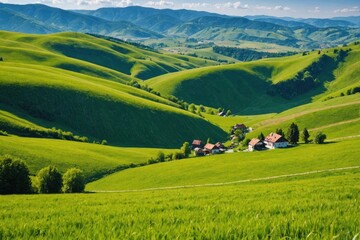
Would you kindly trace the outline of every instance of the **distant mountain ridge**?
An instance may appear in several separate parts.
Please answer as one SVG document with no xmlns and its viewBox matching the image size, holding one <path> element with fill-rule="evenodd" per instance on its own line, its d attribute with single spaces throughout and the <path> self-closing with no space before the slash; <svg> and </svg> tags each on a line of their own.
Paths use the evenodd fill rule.
<svg viewBox="0 0 360 240">
<path fill-rule="evenodd" d="M 50 33 L 68 31 L 99 34 L 124 39 L 136 39 L 191 38 L 203 41 L 241 41 L 241 40 L 286 46 L 304 49 L 325 48 L 355 41 L 360 38 L 360 17 L 343 18 L 325 19 L 310 19 L 280 18 L 265 16 L 257 16 L 235 17 L 206 12 L 187 10 L 157 9 L 134 6 L 123 8 L 102 8 L 95 10 L 80 10 L 68 11 L 39 4 L 19 5 L 0 3 L 1 17 L 0 30 L 15 31 L 29 33 Z"/>
</svg>

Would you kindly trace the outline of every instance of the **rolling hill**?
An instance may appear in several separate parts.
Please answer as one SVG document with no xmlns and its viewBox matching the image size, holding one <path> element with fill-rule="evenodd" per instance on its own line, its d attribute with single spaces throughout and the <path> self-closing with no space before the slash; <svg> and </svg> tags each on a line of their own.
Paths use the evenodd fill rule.
<svg viewBox="0 0 360 240">
<path fill-rule="evenodd" d="M 170 74 L 150 79 L 147 83 L 161 93 L 174 95 L 189 102 L 220 108 L 231 109 L 234 113 L 249 114 L 261 114 L 281 111 L 316 100 L 323 100 L 343 94 L 350 88 L 359 86 L 359 78 L 358 69 L 360 49 L 358 45 L 352 45 L 347 48 L 343 48 L 343 51 L 351 47 L 352 51 L 348 52 L 348 56 L 339 61 L 338 54 L 334 54 L 334 49 L 323 50 L 320 54 L 316 51 L 304 56 L 296 55 L 289 57 L 260 60 L 247 63 L 240 63 L 224 66 L 219 66 L 190 70 L 179 73 Z M 307 70 L 314 73 L 318 83 L 294 96 L 287 96 L 287 93 L 293 93 L 306 86 L 305 81 L 294 80 L 303 75 Z M 295 83 L 299 85 L 295 88 L 289 87 Z M 279 89 L 274 91 L 270 89 Z"/>
<path fill-rule="evenodd" d="M 173 54 L 164 54 L 140 48 L 122 41 L 116 40 L 110 41 L 103 38 L 77 33 L 60 33 L 48 35 L 26 35 L 0 31 L 1 43 L 3 47 L 2 56 L 12 62 L 20 62 L 27 61 L 27 63 L 41 64 L 55 67 L 77 72 L 81 72 L 98 77 L 103 77 L 120 82 L 129 81 L 132 79 L 146 79 L 166 73 L 199 67 L 200 66 L 213 65 L 213 61 L 207 61 L 195 58 Z"/>
<path fill-rule="evenodd" d="M 34 35 L 26 35 L 2 32 L 2 56 L 4 61 L 0 62 L 1 75 L 0 80 L 0 99 L 1 109 L 5 111 L 2 118 L 2 129 L 21 135 L 28 135 L 29 128 L 33 128 L 33 136 L 38 130 L 43 133 L 47 129 L 54 127 L 96 140 L 106 139 L 110 145 L 160 147 L 180 147 L 184 141 L 189 141 L 197 137 L 205 139 L 210 136 L 221 139 L 225 136 L 224 132 L 198 116 L 180 109 L 176 104 L 148 92 L 120 83 L 128 81 L 121 72 L 96 65 L 96 60 L 92 63 L 86 62 L 101 55 L 115 57 L 107 61 L 121 63 L 120 51 L 127 51 L 126 57 L 134 55 L 134 64 L 140 65 L 141 60 L 136 62 L 136 54 L 140 55 L 145 51 L 126 44 L 119 45 L 112 42 L 82 34 L 66 33 L 42 36 Z M 65 57 L 66 53 L 71 54 L 74 44 L 78 44 L 78 55 L 71 58 Z M 117 79 L 105 79 L 106 75 L 101 72 L 105 69 L 110 74 L 114 74 Z M 81 54 L 81 46 L 86 46 L 94 51 L 93 55 L 86 55 L 86 47 Z M 92 74 L 87 75 L 87 70 L 83 71 L 82 66 L 93 70 Z M 175 61 L 179 60 L 170 56 L 163 58 Z M 154 57 L 163 55 L 156 53 L 150 53 Z M 63 64 L 71 67 L 69 72 Z M 27 126 L 24 133 L 20 132 Z"/>
</svg>

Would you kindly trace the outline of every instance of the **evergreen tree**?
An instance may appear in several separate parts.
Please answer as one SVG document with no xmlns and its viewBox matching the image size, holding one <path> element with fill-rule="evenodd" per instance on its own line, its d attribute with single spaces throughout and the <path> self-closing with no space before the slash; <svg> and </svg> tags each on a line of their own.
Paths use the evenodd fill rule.
<svg viewBox="0 0 360 240">
<path fill-rule="evenodd" d="M 262 141 L 265 140 L 265 137 L 263 133 L 261 132 L 259 136 L 258 135 L 258 139 Z"/>
<path fill-rule="evenodd" d="M 280 128 L 278 129 L 276 129 L 276 133 L 280 135 L 284 136 L 284 133 L 282 129 Z"/>
<path fill-rule="evenodd" d="M 305 144 L 308 144 L 309 143 L 309 139 L 310 135 L 307 129 L 305 128 L 304 128 L 301 135 L 301 139 L 303 140 Z"/>
<path fill-rule="evenodd" d="M 297 144 L 299 140 L 299 131 L 298 126 L 294 123 L 292 123 L 289 128 L 287 134 L 287 140 L 288 140 L 290 144 Z"/>
</svg>

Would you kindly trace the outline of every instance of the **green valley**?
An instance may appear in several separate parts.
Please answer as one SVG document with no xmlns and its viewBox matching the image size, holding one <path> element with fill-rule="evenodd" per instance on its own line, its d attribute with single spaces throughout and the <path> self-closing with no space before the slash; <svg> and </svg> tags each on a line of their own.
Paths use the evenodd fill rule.
<svg viewBox="0 0 360 240">
<path fill-rule="evenodd" d="M 0 239 L 169 239 L 358 239 L 360 235 L 360 160 L 360 28 L 358 16 L 349 17 L 344 12 L 354 12 L 356 8 L 339 9 L 337 15 L 343 18 L 286 18 L 261 15 L 244 17 L 184 9 L 178 10 L 166 1 L 146 3 L 162 9 L 144 7 L 130 1 L 118 1 L 116 6 L 135 5 L 126 7 L 114 7 L 115 1 L 78 1 L 76 6 L 70 1 L 53 1 L 51 6 L 36 4 L 21 5 L 0 3 Z M 259 9 L 249 4 L 229 2 L 216 5 L 217 9 L 243 11 Z M 268 5 L 263 11 L 294 13 L 292 8 Z M 308 11 L 309 15 L 325 11 L 322 6 Z M 55 7 L 66 3 L 68 10 Z M 203 3 L 204 8 L 217 4 Z M 99 5 L 109 7 L 92 10 Z"/>
</svg>

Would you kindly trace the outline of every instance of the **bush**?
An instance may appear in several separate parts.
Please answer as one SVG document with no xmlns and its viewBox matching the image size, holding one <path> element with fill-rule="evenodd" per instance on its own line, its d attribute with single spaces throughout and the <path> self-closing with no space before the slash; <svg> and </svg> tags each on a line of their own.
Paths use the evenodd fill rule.
<svg viewBox="0 0 360 240">
<path fill-rule="evenodd" d="M 323 133 L 321 132 L 317 132 L 315 136 L 315 139 L 314 140 L 316 144 L 322 144 L 324 143 L 327 136 Z"/>
<path fill-rule="evenodd" d="M 85 187 L 85 179 L 83 173 L 80 169 L 74 168 L 70 168 L 72 169 L 68 169 L 66 173 L 63 176 L 63 192 L 68 193 L 80 193 L 84 191 Z"/>
<path fill-rule="evenodd" d="M 31 192 L 31 183 L 29 175 L 29 170 L 27 166 L 23 161 L 16 159 L 13 160 L 13 158 L 9 156 L 4 156 L 0 161 L 0 194 L 22 194 Z"/>
<path fill-rule="evenodd" d="M 37 186 L 39 193 L 59 193 L 61 192 L 62 184 L 62 176 L 60 172 L 55 167 L 51 166 L 42 169 L 38 172 L 37 177 Z"/>
</svg>

